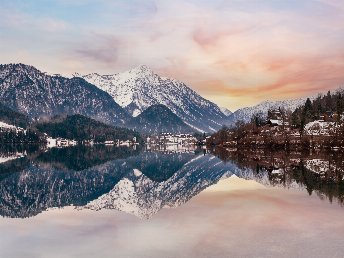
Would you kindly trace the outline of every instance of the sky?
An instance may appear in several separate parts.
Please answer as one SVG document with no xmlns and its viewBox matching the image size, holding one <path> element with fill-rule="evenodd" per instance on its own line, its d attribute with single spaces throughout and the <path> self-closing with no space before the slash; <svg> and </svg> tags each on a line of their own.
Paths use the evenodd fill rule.
<svg viewBox="0 0 344 258">
<path fill-rule="evenodd" d="M 102 74 L 112 74 L 128 70 L 142 64 L 149 66 L 159 74 L 181 80 L 204 97 L 233 111 L 239 108 L 256 104 L 264 100 L 278 100 L 302 97 L 338 88 L 344 85 L 344 1 L 340 0 L 163 0 L 83 0 L 10 0 L 0 0 L 0 63 L 23 63 L 32 65 L 45 72 L 70 76 L 76 72 L 83 74 L 95 72 Z"/>
</svg>

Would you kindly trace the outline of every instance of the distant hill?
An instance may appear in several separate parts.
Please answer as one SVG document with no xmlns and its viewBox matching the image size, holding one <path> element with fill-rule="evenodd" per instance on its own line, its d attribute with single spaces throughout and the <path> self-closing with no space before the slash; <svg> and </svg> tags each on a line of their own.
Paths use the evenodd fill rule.
<svg viewBox="0 0 344 258">
<path fill-rule="evenodd" d="M 72 115 L 70 116 L 57 116 L 46 122 L 39 122 L 34 125 L 40 132 L 44 132 L 53 137 L 61 137 L 69 139 L 74 139 L 79 141 L 84 140 L 89 140 L 93 139 L 97 142 L 103 142 L 107 140 L 115 140 L 117 139 L 122 140 L 133 139 L 134 136 L 139 140 L 141 139 L 140 134 L 132 130 L 124 128 L 114 127 L 95 120 L 81 115 Z"/>
<path fill-rule="evenodd" d="M 21 113 L 17 112 L 6 106 L 1 103 L 0 104 L 0 121 L 5 123 L 8 124 L 23 128 L 26 128 L 29 124 L 29 118 L 25 115 Z"/>
<path fill-rule="evenodd" d="M 295 99 L 279 101 L 267 101 L 261 102 L 261 103 L 251 107 L 247 107 L 239 109 L 236 111 L 230 114 L 228 117 L 227 125 L 234 125 L 238 121 L 242 121 L 246 123 L 251 121 L 252 116 L 256 114 L 261 114 L 266 115 L 269 109 L 276 109 L 281 108 L 292 111 L 304 104 L 306 100 L 306 98 L 298 98 L 300 99 Z"/>
<path fill-rule="evenodd" d="M 166 132 L 177 133 L 189 133 L 197 131 L 186 124 L 185 124 L 181 118 L 180 118 L 164 105 L 159 104 L 155 105 L 149 107 L 136 117 L 133 118 L 129 126 L 139 131 L 144 133 L 153 134 Z"/>
</svg>

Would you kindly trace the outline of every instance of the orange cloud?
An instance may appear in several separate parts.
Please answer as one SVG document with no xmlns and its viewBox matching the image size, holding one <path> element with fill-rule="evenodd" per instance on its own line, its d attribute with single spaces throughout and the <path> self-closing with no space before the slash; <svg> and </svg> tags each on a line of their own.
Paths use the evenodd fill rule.
<svg viewBox="0 0 344 258">
<path fill-rule="evenodd" d="M 85 73 L 96 72 L 108 74 L 124 71 L 140 64 L 146 64 L 163 75 L 182 80 L 205 97 L 232 110 L 248 105 L 252 105 L 267 99 L 282 99 L 300 97 L 335 88 L 342 85 L 344 80 L 344 16 L 342 1 L 336 0 L 324 0 L 310 1 L 306 4 L 302 1 L 281 4 L 259 3 L 248 1 L 240 4 L 236 1 L 184 1 L 180 0 L 170 1 L 156 0 L 143 5 L 131 5 L 129 1 L 118 4 L 102 3 L 98 5 L 102 14 L 96 21 L 81 23 L 65 20 L 57 15 L 48 25 L 59 33 L 42 33 L 42 27 L 48 16 L 25 14 L 14 21 L 11 15 L 2 15 L 6 18 L 0 28 L 0 32 L 5 32 L 0 44 L 5 51 L 1 53 L 3 62 L 24 62 L 39 66 L 48 72 L 70 75 L 76 72 Z M 14 26 L 19 21 L 21 26 Z M 0 13 L 6 13 L 3 8 Z M 24 57 L 21 52 L 27 53 Z"/>
</svg>

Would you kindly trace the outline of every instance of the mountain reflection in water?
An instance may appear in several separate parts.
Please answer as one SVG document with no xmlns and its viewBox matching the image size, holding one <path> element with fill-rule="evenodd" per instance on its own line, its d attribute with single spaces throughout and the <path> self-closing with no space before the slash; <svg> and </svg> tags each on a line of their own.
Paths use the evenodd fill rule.
<svg viewBox="0 0 344 258">
<path fill-rule="evenodd" d="M 217 149 L 211 152 L 195 148 L 179 149 L 150 149 L 102 146 L 98 145 L 91 147 L 81 146 L 43 151 L 22 149 L 18 150 L 14 149 L 3 151 L 0 157 L 0 215 L 4 217 L 19 218 L 32 217 L 50 208 L 56 207 L 75 206 L 79 209 L 89 209 L 93 210 L 108 209 L 115 209 L 129 213 L 143 219 L 150 218 L 163 208 L 177 207 L 185 203 L 208 187 L 216 183 L 221 179 L 234 175 L 244 179 L 251 179 L 266 186 L 281 187 L 307 190 L 309 194 L 315 194 L 322 199 L 327 199 L 331 202 L 336 202 L 342 205 L 344 199 L 343 166 L 342 156 L 338 155 L 315 153 L 311 154 L 297 153 L 232 152 L 224 149 Z"/>
</svg>

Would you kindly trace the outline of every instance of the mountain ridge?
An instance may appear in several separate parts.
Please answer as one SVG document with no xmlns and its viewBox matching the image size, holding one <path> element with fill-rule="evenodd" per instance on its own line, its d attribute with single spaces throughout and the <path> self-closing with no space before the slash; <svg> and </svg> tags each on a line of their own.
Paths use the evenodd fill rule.
<svg viewBox="0 0 344 258">
<path fill-rule="evenodd" d="M 0 101 L 8 107 L 26 115 L 33 119 L 37 117 L 49 117 L 60 114 L 82 114 L 106 123 L 116 125 L 123 125 L 129 117 L 126 111 L 119 106 L 108 93 L 101 90 L 97 87 L 87 82 L 83 78 L 74 77 L 70 79 L 58 75 L 50 76 L 32 66 L 19 63 L 20 64 L 10 64 L 0 65 Z"/>
</svg>

